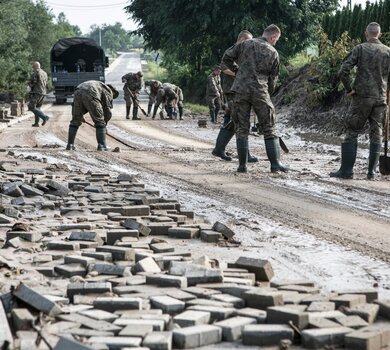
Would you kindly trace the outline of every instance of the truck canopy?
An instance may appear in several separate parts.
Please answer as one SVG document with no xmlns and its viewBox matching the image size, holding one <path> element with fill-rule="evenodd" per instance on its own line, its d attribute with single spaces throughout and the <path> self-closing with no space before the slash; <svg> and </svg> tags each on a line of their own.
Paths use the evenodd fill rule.
<svg viewBox="0 0 390 350">
<path fill-rule="evenodd" d="M 57 72 L 76 72 L 79 68 L 86 72 L 93 72 L 97 70 L 97 67 L 105 67 L 105 56 L 104 51 L 93 39 L 78 37 L 74 37 L 72 38 L 68 38 L 60 39 L 53 47 L 51 51 L 51 56 L 52 72 L 54 67 Z"/>
</svg>

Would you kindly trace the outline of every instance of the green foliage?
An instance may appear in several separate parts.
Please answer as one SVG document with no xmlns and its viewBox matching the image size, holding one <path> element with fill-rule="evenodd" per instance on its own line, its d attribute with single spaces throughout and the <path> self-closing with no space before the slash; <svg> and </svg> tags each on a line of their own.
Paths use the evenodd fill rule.
<svg viewBox="0 0 390 350">
<path fill-rule="evenodd" d="M 207 106 L 202 105 L 198 104 L 186 103 L 185 106 L 185 108 L 195 113 L 200 113 L 205 114 L 203 113 L 208 113 L 209 109 Z"/>
<path fill-rule="evenodd" d="M 323 15 L 335 9 L 338 4 L 338 0 L 299 0 L 295 1 L 285 0 L 200 0 L 196 1 L 178 0 L 165 1 L 145 0 L 133 0 L 125 9 L 138 24 L 138 28 L 134 33 L 142 35 L 146 42 L 147 48 L 164 51 L 165 57 L 165 64 L 169 65 L 167 68 L 173 79 L 180 78 L 174 73 L 179 70 L 187 75 L 179 79 L 186 81 L 181 86 L 197 98 L 202 98 L 205 90 L 205 80 L 212 66 L 219 62 L 225 50 L 235 42 L 237 34 L 244 29 L 251 31 L 255 36 L 261 35 L 264 28 L 272 23 L 279 25 L 282 31 L 282 36 L 277 45 L 278 49 L 286 59 L 294 55 L 313 41 L 315 33 L 320 24 Z M 176 63 L 179 67 L 174 67 Z M 168 58 L 170 62 L 166 63 Z"/>
<path fill-rule="evenodd" d="M 15 93 L 20 96 L 23 96 L 26 89 L 26 81 L 29 77 L 31 72 L 31 61 L 40 61 L 42 68 L 48 71 L 49 67 L 49 53 L 52 46 L 59 38 L 70 36 L 74 36 L 73 28 L 66 19 L 64 14 L 59 14 L 57 21 L 43 1 L 21 0 L 16 1 L 10 0 L 0 0 L 0 91 L 3 90 Z"/>
<path fill-rule="evenodd" d="M 167 70 L 164 68 L 159 66 L 156 62 L 152 61 L 149 61 L 148 60 L 146 70 L 143 66 L 144 80 L 150 80 L 155 79 L 163 82 L 167 81 Z"/>
<path fill-rule="evenodd" d="M 304 66 L 310 62 L 310 58 L 308 54 L 305 53 L 307 52 L 300 52 L 289 60 L 288 63 L 290 65 L 295 69 L 298 69 Z"/>
<path fill-rule="evenodd" d="M 378 22 L 381 26 L 382 32 L 390 32 L 390 0 L 382 0 L 374 3 L 367 1 L 364 10 L 361 5 L 355 4 L 352 11 L 345 7 L 333 14 L 329 14 L 324 17 L 322 24 L 324 32 L 326 33 L 331 41 L 335 41 L 345 31 L 347 31 L 352 39 L 359 39 L 364 40 L 364 34 L 366 26 L 371 22 Z"/>
<path fill-rule="evenodd" d="M 311 75 L 315 77 L 314 81 L 310 82 L 308 86 L 308 91 L 311 101 L 316 105 L 325 103 L 331 99 L 337 98 L 341 94 L 342 88 L 338 78 L 338 72 L 341 66 L 343 60 L 352 49 L 355 46 L 360 42 L 357 40 L 353 40 L 349 37 L 347 32 L 344 32 L 339 39 L 334 42 L 330 41 L 325 33 L 321 33 L 319 48 L 319 56 L 313 60 L 311 68 Z"/>
</svg>

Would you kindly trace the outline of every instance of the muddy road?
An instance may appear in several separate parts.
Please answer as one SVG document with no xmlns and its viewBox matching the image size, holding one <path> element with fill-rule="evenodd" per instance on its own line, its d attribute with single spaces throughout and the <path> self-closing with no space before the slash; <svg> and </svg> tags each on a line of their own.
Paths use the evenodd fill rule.
<svg viewBox="0 0 390 350">
<path fill-rule="evenodd" d="M 262 137 L 250 136 L 250 151 L 259 158 L 259 163 L 249 164 L 247 175 L 235 173 L 239 162 L 235 156 L 232 162 L 225 162 L 211 155 L 219 125 L 210 125 L 203 129 L 197 126 L 198 116 L 187 111 L 183 121 L 150 119 L 143 116 L 141 121 L 126 120 L 123 94 L 114 103 L 113 117 L 108 127 L 109 133 L 135 147 L 129 148 L 110 138 L 108 142 L 112 149 L 119 146 L 120 152 L 96 152 L 95 130 L 87 125 L 80 126 L 76 140 L 77 151 L 65 151 L 71 105 L 47 105 L 46 113 L 52 117 L 44 127 L 31 128 L 32 117 L 0 132 L 0 147 L 12 150 L 16 156 L 46 158 L 48 163 L 61 164 L 72 169 L 103 171 L 112 173 L 125 172 L 136 174 L 152 187 L 159 188 L 166 197 L 174 197 L 208 221 L 224 220 L 233 226 L 241 247 L 221 247 L 206 245 L 196 241 L 178 243 L 198 253 L 225 258 L 244 255 L 271 259 L 277 276 L 284 278 L 306 278 L 314 280 L 326 291 L 377 286 L 383 295 L 390 297 L 390 178 L 379 175 L 373 182 L 365 179 L 368 150 L 359 148 L 354 180 L 330 179 L 327 174 L 339 166 L 339 145 L 314 141 L 301 130 L 287 129 L 283 122 L 288 116 L 288 110 L 279 111 L 280 124 L 279 129 L 291 151 L 281 157 L 283 161 L 290 164 L 292 171 L 287 174 L 270 174 Z M 107 73 L 107 81 L 121 88 L 120 77 L 129 71 L 138 71 L 141 66 L 137 54 L 123 54 Z M 235 139 L 227 147 L 235 155 Z M 141 99 L 146 110 L 146 94 Z"/>
</svg>

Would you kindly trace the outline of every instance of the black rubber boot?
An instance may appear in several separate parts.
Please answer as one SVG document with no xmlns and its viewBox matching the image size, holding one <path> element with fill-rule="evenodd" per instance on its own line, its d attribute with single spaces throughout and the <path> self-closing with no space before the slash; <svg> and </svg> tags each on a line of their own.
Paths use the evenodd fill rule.
<svg viewBox="0 0 390 350">
<path fill-rule="evenodd" d="M 251 155 L 248 147 L 248 163 L 254 163 L 258 162 L 258 158 L 254 156 Z"/>
<path fill-rule="evenodd" d="M 148 117 L 150 117 L 151 116 L 152 104 L 148 104 L 147 118 Z"/>
<path fill-rule="evenodd" d="M 280 162 L 280 151 L 279 138 L 277 137 L 273 137 L 275 138 L 265 139 L 265 143 L 267 156 L 270 161 L 271 165 L 271 172 L 278 172 L 280 171 L 284 172 L 288 172 L 290 166 L 286 165 L 285 165 Z"/>
<path fill-rule="evenodd" d="M 246 168 L 248 153 L 248 139 L 246 138 L 237 138 L 236 140 L 238 157 L 239 161 L 239 168 L 238 166 L 237 172 L 242 173 L 246 173 L 247 171 L 247 166 Z"/>
<path fill-rule="evenodd" d="M 98 145 L 97 148 L 98 151 L 108 151 L 109 149 L 109 148 L 106 144 L 106 128 L 104 127 L 98 127 L 100 128 L 96 128 L 96 137 Z"/>
<path fill-rule="evenodd" d="M 226 155 L 225 150 L 226 147 L 234 135 L 234 131 L 225 129 L 226 128 L 221 128 L 219 132 L 214 150 L 212 152 L 213 155 L 219 157 L 224 160 L 229 161 L 233 160 L 230 156 Z"/>
<path fill-rule="evenodd" d="M 34 127 L 39 127 L 39 116 L 35 114 L 34 115 L 35 120 L 33 125 L 32 123 L 33 128 Z"/>
<path fill-rule="evenodd" d="M 141 120 L 141 118 L 138 118 L 138 107 L 134 107 L 133 110 L 133 115 L 132 120 Z"/>
<path fill-rule="evenodd" d="M 75 148 L 74 144 L 76 135 L 78 130 L 78 126 L 71 125 L 69 126 L 68 137 L 68 143 L 66 149 L 67 150 L 75 150 Z"/>
<path fill-rule="evenodd" d="M 210 111 L 210 121 L 213 123 L 217 122 L 215 120 L 215 114 L 214 110 L 210 110 L 209 113 Z"/>
<path fill-rule="evenodd" d="M 218 121 L 218 117 L 219 109 L 215 109 L 215 118 L 214 119 L 216 124 Z"/>
<path fill-rule="evenodd" d="M 353 177 L 353 168 L 356 158 L 357 148 L 357 144 L 353 143 L 342 143 L 341 146 L 341 165 L 338 171 L 334 172 L 332 172 L 328 175 L 331 177 L 335 177 L 347 179 L 352 179 Z"/>
<path fill-rule="evenodd" d="M 178 107 L 179 113 L 179 119 L 182 120 L 183 120 L 183 112 L 184 108 L 182 107 Z"/>
<path fill-rule="evenodd" d="M 375 177 L 376 169 L 378 164 L 381 148 L 381 144 L 375 143 L 370 143 L 369 161 L 368 168 L 367 179 L 372 179 Z"/>
<path fill-rule="evenodd" d="M 126 106 L 126 119 L 130 119 L 129 115 L 130 113 L 130 106 Z"/>
</svg>

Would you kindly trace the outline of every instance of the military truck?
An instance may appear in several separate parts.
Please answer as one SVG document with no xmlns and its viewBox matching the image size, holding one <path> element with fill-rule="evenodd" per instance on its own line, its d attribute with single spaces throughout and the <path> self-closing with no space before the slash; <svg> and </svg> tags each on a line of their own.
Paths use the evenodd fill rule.
<svg viewBox="0 0 390 350">
<path fill-rule="evenodd" d="M 51 48 L 51 71 L 52 83 L 57 104 L 61 104 L 66 103 L 68 97 L 72 97 L 76 87 L 81 83 L 90 80 L 96 80 L 105 82 L 105 68 L 108 67 L 108 59 L 105 55 L 103 48 L 97 44 L 92 38 L 73 37 L 61 39 Z"/>
</svg>

